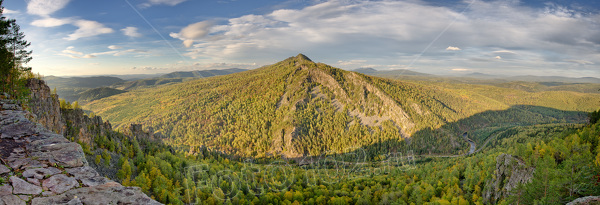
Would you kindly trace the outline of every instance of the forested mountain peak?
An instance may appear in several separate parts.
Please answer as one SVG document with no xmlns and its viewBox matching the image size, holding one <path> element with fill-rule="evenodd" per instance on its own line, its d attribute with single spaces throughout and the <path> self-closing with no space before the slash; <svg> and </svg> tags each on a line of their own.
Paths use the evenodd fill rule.
<svg viewBox="0 0 600 205">
<path fill-rule="evenodd" d="M 131 123 L 141 123 L 169 137 L 169 143 L 186 146 L 193 150 L 204 146 L 240 156 L 263 157 L 282 155 L 288 157 L 297 157 L 349 152 L 356 149 L 365 148 L 373 152 L 385 152 L 410 149 L 419 152 L 444 153 L 460 153 L 468 149 L 468 143 L 462 139 L 461 134 L 467 131 L 471 132 L 486 126 L 506 126 L 516 123 L 535 123 L 558 122 L 572 114 L 552 115 L 515 108 L 506 112 L 491 112 L 480 116 L 475 122 L 469 117 L 492 110 L 507 110 L 516 105 L 532 105 L 572 111 L 590 111 L 599 105 L 599 95 L 567 92 L 543 92 L 529 93 L 507 88 L 469 85 L 468 90 L 455 84 L 447 87 L 379 78 L 340 69 L 321 63 L 315 63 L 302 53 L 275 64 L 248 71 L 188 81 L 179 84 L 136 90 L 92 102 L 84 107 L 106 118 L 116 125 Z"/>
<path fill-rule="evenodd" d="M 297 60 L 302 61 L 311 61 L 312 63 L 312 60 L 305 55 L 301 53 L 299 53 L 296 57 Z"/>
</svg>

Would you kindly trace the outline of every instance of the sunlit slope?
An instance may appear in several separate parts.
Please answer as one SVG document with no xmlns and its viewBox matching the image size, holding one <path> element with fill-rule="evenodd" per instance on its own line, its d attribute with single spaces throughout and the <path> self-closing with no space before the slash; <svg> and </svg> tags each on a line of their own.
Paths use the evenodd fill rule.
<svg viewBox="0 0 600 205">
<path fill-rule="evenodd" d="M 295 157 L 333 152 L 344 152 L 360 147 L 368 147 L 370 151 L 385 151 L 407 146 L 406 139 L 417 135 L 423 130 L 434 130 L 435 140 L 414 142 L 432 143 L 436 152 L 456 152 L 465 148 L 464 143 L 457 135 L 463 128 L 441 128 L 443 126 L 488 110 L 505 110 L 516 104 L 540 105 L 565 110 L 590 111 L 600 106 L 600 96 L 596 94 L 585 94 L 570 92 L 523 93 L 512 89 L 478 85 L 473 92 L 470 87 L 448 87 L 390 80 L 337 69 L 321 63 L 315 63 L 301 54 L 278 63 L 253 70 L 223 76 L 219 76 L 153 88 L 136 90 L 92 102 L 85 107 L 115 124 L 134 123 L 143 123 L 170 137 L 173 144 L 195 147 L 206 146 L 242 156 L 262 157 L 269 155 L 282 154 L 289 157 Z M 544 122 L 551 121 L 549 117 L 541 116 Z"/>
</svg>

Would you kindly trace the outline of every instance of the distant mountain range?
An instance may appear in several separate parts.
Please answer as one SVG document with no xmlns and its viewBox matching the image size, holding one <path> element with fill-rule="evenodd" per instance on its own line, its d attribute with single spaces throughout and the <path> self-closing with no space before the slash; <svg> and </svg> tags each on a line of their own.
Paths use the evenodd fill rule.
<svg viewBox="0 0 600 205">
<path fill-rule="evenodd" d="M 232 68 L 228 69 L 216 70 L 209 70 L 187 71 L 182 71 L 174 72 L 160 76 L 160 78 L 188 78 L 186 77 L 196 78 L 209 77 L 221 75 L 225 75 L 239 72 L 246 71 L 246 69 Z"/>
<path fill-rule="evenodd" d="M 455 76 L 440 75 L 428 74 L 409 70 L 405 69 L 389 70 L 382 71 L 371 68 L 359 68 L 350 71 L 352 71 L 365 74 L 374 76 L 383 77 L 393 78 L 401 76 L 418 76 L 441 77 L 465 77 L 479 79 L 490 79 L 508 81 L 540 82 L 550 82 L 573 83 L 591 83 L 600 84 L 600 78 L 590 77 L 584 77 L 578 78 L 558 76 L 535 76 L 531 75 L 517 76 L 513 76 L 495 75 L 476 72 Z"/>
<path fill-rule="evenodd" d="M 382 77 L 389 76 L 399 75 L 416 76 L 431 76 L 431 74 L 422 73 L 405 69 L 388 70 L 382 71 L 371 68 L 358 68 L 360 69 L 350 70 L 352 71 L 369 75 Z"/>
<path fill-rule="evenodd" d="M 245 69 L 231 68 L 229 69 L 215 70 L 180 71 L 164 74 L 143 74 L 77 77 L 66 77 L 48 76 L 43 78 L 51 88 L 55 88 L 60 97 L 72 102 L 74 101 L 87 102 L 109 96 L 112 94 L 122 93 L 115 90 L 124 91 L 176 83 L 181 83 L 192 79 L 225 75 L 246 71 Z M 370 68 L 359 68 L 351 71 L 367 75 L 392 79 L 443 82 L 457 82 L 471 84 L 486 84 L 516 89 L 520 89 L 531 92 L 556 90 L 573 91 L 591 93 L 598 93 L 599 88 L 596 84 L 600 84 L 600 78 L 590 77 L 576 78 L 557 76 L 510 76 L 494 75 L 476 72 L 466 74 L 459 76 L 443 76 L 423 73 L 405 69 L 387 70 L 383 71 Z M 95 91 L 85 92 L 96 88 L 104 88 Z M 110 91 L 106 88 L 116 89 Z M 99 92 L 103 94 L 94 95 Z"/>
<path fill-rule="evenodd" d="M 95 100 L 135 89 L 157 86 L 166 84 L 179 83 L 191 79 L 209 77 L 228 74 L 245 71 L 245 69 L 231 68 L 232 69 L 214 70 L 181 71 L 164 74 L 138 74 L 126 75 L 104 76 L 70 77 L 47 76 L 43 78 L 51 89 L 56 89 L 58 95 L 65 100 L 72 102 L 76 101 L 87 102 Z"/>
</svg>

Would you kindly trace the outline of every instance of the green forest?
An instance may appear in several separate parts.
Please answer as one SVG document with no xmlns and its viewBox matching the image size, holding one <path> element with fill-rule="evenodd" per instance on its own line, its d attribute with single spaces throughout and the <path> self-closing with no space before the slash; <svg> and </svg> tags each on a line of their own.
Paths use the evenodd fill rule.
<svg viewBox="0 0 600 205">
<path fill-rule="evenodd" d="M 468 156 L 440 157 L 410 153 L 388 153 L 369 160 L 365 151 L 342 155 L 329 155 L 300 166 L 291 159 L 262 159 L 240 158 L 205 148 L 192 152 L 171 147 L 156 140 L 134 138 L 115 131 L 102 135 L 96 135 L 91 143 L 82 142 L 78 137 L 78 127 L 69 127 L 69 138 L 82 144 L 91 164 L 97 167 L 111 169 L 116 173 L 114 178 L 125 185 L 141 187 L 143 191 L 162 203 L 171 204 L 195 203 L 200 204 L 490 204 L 563 204 L 579 197 L 600 194 L 600 124 L 550 124 L 512 127 L 505 130 L 479 152 Z M 497 157 L 503 154 L 510 154 L 520 162 L 517 168 L 535 169 L 531 176 L 530 183 L 520 184 L 509 192 L 496 199 L 494 195 L 499 193 L 495 185 L 498 180 Z M 71 108 L 62 112 L 75 112 Z"/>
<path fill-rule="evenodd" d="M 442 81 L 436 82 L 381 78 L 342 70 L 320 63 L 315 63 L 302 54 L 273 65 L 237 73 L 130 91 L 94 101 L 82 107 L 76 102 L 60 101 L 61 112 L 66 124 L 65 138 L 80 144 L 90 165 L 104 175 L 126 186 L 136 186 L 154 199 L 165 204 L 564 204 L 580 197 L 600 195 L 600 94 L 566 89 L 551 90 L 543 89 L 532 90 L 516 89 L 513 85 L 501 86 Z M 34 77 L 26 63 L 31 60 L 28 44 L 15 20 L 0 16 L 0 90 L 2 97 L 19 101 L 27 108 L 28 91 L 24 85 L 27 79 Z M 145 133 L 132 133 L 131 123 L 141 123 L 150 130 Z M 89 95 L 90 101 L 101 95 L 112 95 L 114 90 L 100 90 Z M 97 119 L 101 123 L 81 125 L 76 119 Z M 101 116 L 120 126 L 113 130 L 97 116 Z"/>
<path fill-rule="evenodd" d="M 336 68 L 320 63 L 315 63 L 301 54 L 278 63 L 253 70 L 221 76 L 200 79 L 176 84 L 136 90 L 91 102 L 82 107 L 107 119 L 118 127 L 132 123 L 141 123 L 168 137 L 167 143 L 194 150 L 202 146 L 243 157 L 269 157 L 284 156 L 290 158 L 321 155 L 325 153 L 343 153 L 354 147 L 366 147 L 371 156 L 396 151 L 413 151 L 419 153 L 444 154 L 464 154 L 468 145 L 460 136 L 464 131 L 484 136 L 469 136 L 475 140 L 485 140 L 486 134 L 515 126 L 555 123 L 583 123 L 586 119 L 586 113 L 600 107 L 600 94 L 569 91 L 551 91 L 529 92 L 517 89 L 486 85 L 451 83 L 430 83 L 394 80 L 369 76 Z M 407 138 L 416 143 L 406 143 Z"/>
</svg>

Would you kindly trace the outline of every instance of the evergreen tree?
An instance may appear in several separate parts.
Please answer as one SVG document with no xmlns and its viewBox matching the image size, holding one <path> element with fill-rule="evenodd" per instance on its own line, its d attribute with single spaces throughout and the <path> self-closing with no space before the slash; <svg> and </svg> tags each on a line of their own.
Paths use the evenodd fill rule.
<svg viewBox="0 0 600 205">
<path fill-rule="evenodd" d="M 6 92 L 13 95 L 14 97 L 19 98 L 26 96 L 26 90 L 24 87 L 24 80 L 33 76 L 31 72 L 31 68 L 24 66 L 27 63 L 32 59 L 31 55 L 32 51 L 25 50 L 30 46 L 30 43 L 24 40 L 25 36 L 23 32 L 20 31 L 20 27 L 14 19 L 8 19 L 2 15 L 3 13 L 3 8 L 2 6 L 3 0 L 0 0 L 0 92 Z"/>
<path fill-rule="evenodd" d="M 30 45 L 31 43 L 26 41 L 24 33 L 20 31 L 20 25 L 16 24 L 16 20 L 12 19 L 8 21 L 10 21 L 9 35 L 7 49 L 13 54 L 12 59 L 14 69 L 22 73 L 31 71 L 31 67 L 24 66 L 33 59 L 31 58 L 32 50 L 26 50 Z"/>
<path fill-rule="evenodd" d="M 590 124 L 595 124 L 600 118 L 600 110 L 599 110 L 589 113 L 589 120 Z"/>
</svg>

